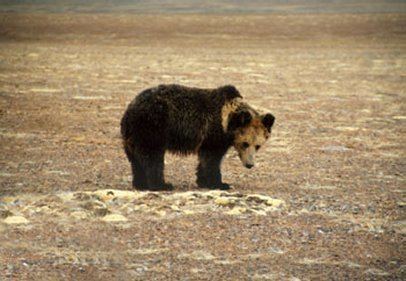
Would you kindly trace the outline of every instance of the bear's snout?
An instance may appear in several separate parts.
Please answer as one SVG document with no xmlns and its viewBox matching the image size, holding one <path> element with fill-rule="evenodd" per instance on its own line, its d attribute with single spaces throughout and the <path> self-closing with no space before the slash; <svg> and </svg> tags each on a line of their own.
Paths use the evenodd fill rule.
<svg viewBox="0 0 406 281">
<path fill-rule="evenodd" d="M 255 166 L 252 164 L 245 164 L 245 166 L 246 168 L 250 169 Z"/>
</svg>

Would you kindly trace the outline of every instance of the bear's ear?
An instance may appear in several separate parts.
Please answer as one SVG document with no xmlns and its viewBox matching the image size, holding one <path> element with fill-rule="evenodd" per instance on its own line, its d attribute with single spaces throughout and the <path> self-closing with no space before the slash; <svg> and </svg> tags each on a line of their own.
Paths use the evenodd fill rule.
<svg viewBox="0 0 406 281">
<path fill-rule="evenodd" d="M 225 101 L 227 101 L 231 100 L 235 98 L 242 98 L 241 94 L 239 92 L 236 88 L 235 86 L 230 85 L 226 85 L 219 88 L 218 89 L 219 93 L 223 95 L 225 99 Z"/>
<path fill-rule="evenodd" d="M 228 131 L 232 131 L 238 128 L 239 128 L 243 127 L 247 125 L 251 122 L 252 118 L 251 114 L 247 111 L 242 111 L 238 112 L 231 114 L 227 128 Z"/>
<path fill-rule="evenodd" d="M 272 114 L 268 113 L 262 116 L 262 122 L 265 127 L 270 132 L 275 120 L 275 118 Z"/>
</svg>

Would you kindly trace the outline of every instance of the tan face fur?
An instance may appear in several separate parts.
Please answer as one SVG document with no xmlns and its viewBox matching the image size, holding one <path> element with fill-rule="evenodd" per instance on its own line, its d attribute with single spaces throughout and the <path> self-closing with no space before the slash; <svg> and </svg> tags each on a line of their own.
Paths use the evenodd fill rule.
<svg viewBox="0 0 406 281">
<path fill-rule="evenodd" d="M 270 136 L 270 132 L 266 129 L 261 120 L 261 116 L 257 116 L 252 119 L 249 125 L 245 127 L 236 130 L 235 135 L 234 146 L 244 166 L 248 168 L 252 168 L 255 164 L 255 154 L 262 146 Z"/>
<path fill-rule="evenodd" d="M 257 110 L 256 110 L 242 100 L 242 98 L 236 98 L 225 103 L 222 109 L 222 125 L 224 132 L 234 133 L 234 142 L 233 144 L 244 166 L 251 169 L 255 163 L 254 159 L 256 153 L 269 138 L 271 133 L 271 128 L 275 119 L 273 115 L 269 113 L 260 115 Z"/>
</svg>

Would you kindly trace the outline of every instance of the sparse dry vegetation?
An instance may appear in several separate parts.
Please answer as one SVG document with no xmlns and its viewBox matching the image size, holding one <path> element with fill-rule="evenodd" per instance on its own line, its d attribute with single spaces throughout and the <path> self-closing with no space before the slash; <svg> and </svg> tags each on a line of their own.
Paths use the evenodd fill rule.
<svg viewBox="0 0 406 281">
<path fill-rule="evenodd" d="M 346 15 L 158 15 L 42 14 L 0 14 L 0 280 L 10 280 L 306 280 L 402 280 L 406 274 L 404 238 L 406 233 L 405 206 L 405 132 L 406 14 Z M 122 150 L 119 134 L 119 121 L 127 104 L 139 90 L 161 83 L 176 83 L 200 87 L 214 87 L 225 84 L 235 84 L 250 104 L 270 109 L 276 117 L 273 135 L 256 160 L 259 166 L 252 170 L 244 169 L 234 152 L 230 151 L 223 164 L 223 177 L 234 187 L 231 193 L 199 190 L 194 182 L 195 157 L 166 156 L 166 178 L 175 185 L 175 192 L 141 193 L 131 191 L 130 167 Z"/>
</svg>

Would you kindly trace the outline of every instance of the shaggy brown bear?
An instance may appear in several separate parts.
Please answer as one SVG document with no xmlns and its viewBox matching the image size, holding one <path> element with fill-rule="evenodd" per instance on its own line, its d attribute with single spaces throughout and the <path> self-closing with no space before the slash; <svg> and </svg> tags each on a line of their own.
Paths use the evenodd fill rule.
<svg viewBox="0 0 406 281">
<path fill-rule="evenodd" d="M 264 142 L 269 138 L 275 118 L 271 113 L 261 115 L 249 105 L 242 101 L 242 97 L 237 89 L 233 86 L 225 86 L 214 89 L 206 89 L 192 88 L 179 85 L 160 85 L 160 86 L 142 91 L 129 105 L 121 121 L 121 132 L 125 151 L 132 168 L 133 178 L 133 184 L 134 188 L 154 190 L 171 189 L 172 185 L 164 182 L 164 157 L 165 151 L 184 155 L 198 153 L 199 163 L 196 171 L 198 187 L 228 189 L 229 185 L 222 182 L 220 166 L 223 157 L 231 145 L 235 147 L 244 166 L 251 169 L 254 165 L 254 156 Z"/>
</svg>

